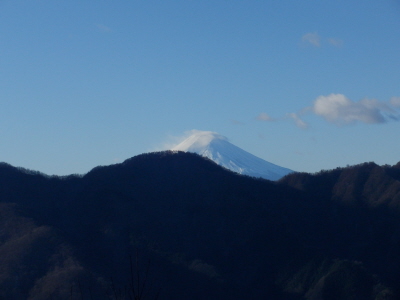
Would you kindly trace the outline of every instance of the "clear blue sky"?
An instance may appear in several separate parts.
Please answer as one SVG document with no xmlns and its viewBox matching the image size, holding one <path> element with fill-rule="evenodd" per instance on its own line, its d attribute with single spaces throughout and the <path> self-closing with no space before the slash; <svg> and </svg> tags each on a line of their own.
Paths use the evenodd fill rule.
<svg viewBox="0 0 400 300">
<path fill-rule="evenodd" d="M 179 0 L 174 1 L 36 0 L 0 0 L 0 161 L 50 174 L 85 173 L 95 166 L 116 163 L 141 153 L 160 149 L 173 138 L 193 129 L 215 131 L 227 137 L 234 144 L 270 162 L 299 171 L 311 172 L 370 161 L 380 164 L 396 164 L 400 158 L 400 2 L 392 0 L 327 0 L 201 1 Z"/>
</svg>

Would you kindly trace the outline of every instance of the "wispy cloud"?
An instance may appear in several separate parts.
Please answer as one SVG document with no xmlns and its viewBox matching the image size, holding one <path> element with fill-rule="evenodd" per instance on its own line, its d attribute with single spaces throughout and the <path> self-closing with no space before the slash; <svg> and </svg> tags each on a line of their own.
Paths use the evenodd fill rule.
<svg viewBox="0 0 400 300">
<path fill-rule="evenodd" d="M 336 47 L 340 48 L 341 47 L 343 46 L 343 40 L 335 38 L 328 38 L 328 43 L 333 46 Z"/>
<path fill-rule="evenodd" d="M 168 134 L 162 142 L 154 147 L 147 150 L 149 152 L 160 151 L 169 150 L 173 148 L 173 147 L 177 145 L 190 136 L 191 132 L 192 131 L 185 131 L 182 135 L 176 136 L 178 135 Z"/>
<path fill-rule="evenodd" d="M 262 112 L 264 113 L 260 113 L 256 118 L 257 120 L 267 122 L 274 121 L 274 119 L 266 113 Z"/>
<path fill-rule="evenodd" d="M 324 44 L 328 43 L 328 45 L 339 48 L 343 46 L 344 42 L 340 39 L 331 37 L 329 38 L 323 38 L 316 32 L 311 32 L 304 34 L 301 39 L 303 45 L 310 45 L 316 47 L 320 47 Z"/>
<path fill-rule="evenodd" d="M 297 112 L 287 113 L 284 118 L 273 119 L 274 121 L 285 120 L 291 120 L 298 128 L 305 129 L 309 128 L 309 124 L 304 120 L 307 115 L 312 114 L 322 117 L 325 120 L 330 123 L 341 126 L 359 122 L 367 124 L 378 124 L 385 123 L 389 121 L 400 121 L 400 97 L 393 97 L 388 101 L 380 101 L 376 99 L 371 99 L 365 98 L 356 102 L 351 100 L 342 94 L 331 94 L 327 95 L 322 95 L 316 98 L 311 106 L 306 107 Z M 266 113 L 261 113 L 255 118 L 258 120 L 265 121 L 269 121 L 272 119 Z"/>
<path fill-rule="evenodd" d="M 291 119 L 295 122 L 296 126 L 302 129 L 304 129 L 308 128 L 308 124 L 304 121 L 303 121 L 298 113 L 289 113 L 288 112 L 287 117 Z"/>
<path fill-rule="evenodd" d="M 188 138 L 192 136 L 205 137 L 215 137 L 219 139 L 228 141 L 229 139 L 226 137 L 216 132 L 210 131 L 205 131 L 194 129 L 186 131 L 181 135 L 177 135 L 179 136 L 169 134 L 161 144 L 153 148 L 148 150 L 149 152 L 158 151 L 168 150 L 172 149 Z"/>
<path fill-rule="evenodd" d="M 245 125 L 245 123 L 234 119 L 232 119 L 231 122 L 231 124 L 236 125 Z"/>
<path fill-rule="evenodd" d="M 315 33 L 308 33 L 302 36 L 302 42 L 306 44 L 309 44 L 316 47 L 320 47 L 321 45 L 320 41 L 321 39 L 317 32 L 313 32 Z"/>
<path fill-rule="evenodd" d="M 393 103 L 397 103 L 396 98 L 392 98 L 391 102 L 387 103 L 373 99 L 363 99 L 357 102 L 355 102 L 349 99 L 342 94 L 332 94 L 325 96 L 320 96 L 315 100 L 312 108 L 312 112 L 319 116 L 323 117 L 326 121 L 340 125 L 351 124 L 349 123 L 359 122 L 371 124 L 378 123 L 383 123 L 390 119 L 395 120 L 399 120 L 399 114 L 393 106 Z"/>
<path fill-rule="evenodd" d="M 99 24 L 97 23 L 93 25 L 99 30 L 99 31 L 104 33 L 108 33 L 112 32 L 112 29 L 109 27 L 102 24 Z"/>
</svg>

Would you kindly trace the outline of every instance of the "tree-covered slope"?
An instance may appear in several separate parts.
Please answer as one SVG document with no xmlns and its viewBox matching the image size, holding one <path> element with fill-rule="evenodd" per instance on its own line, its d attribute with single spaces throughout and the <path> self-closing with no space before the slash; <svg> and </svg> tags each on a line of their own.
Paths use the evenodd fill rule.
<svg viewBox="0 0 400 300">
<path fill-rule="evenodd" d="M 277 183 L 235 174 L 198 155 L 180 152 L 160 152 L 136 156 L 120 164 L 95 168 L 84 176 L 52 177 L 2 164 L 0 168 L 0 250 L 1 254 L 0 275 L 0 299 L 107 299 L 111 298 L 128 299 L 133 284 L 143 283 L 146 279 L 144 299 L 154 299 L 158 293 L 160 299 L 399 299 L 397 284 L 400 278 L 400 221 L 398 207 L 400 191 L 398 166 L 391 167 L 368 164 L 313 174 L 291 174 Z"/>
</svg>

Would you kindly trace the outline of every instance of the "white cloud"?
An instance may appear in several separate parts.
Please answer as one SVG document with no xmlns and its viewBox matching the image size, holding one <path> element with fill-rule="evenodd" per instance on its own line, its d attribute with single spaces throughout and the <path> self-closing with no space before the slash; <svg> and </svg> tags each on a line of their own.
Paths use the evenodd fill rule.
<svg viewBox="0 0 400 300">
<path fill-rule="evenodd" d="M 320 37 L 316 32 L 314 33 L 308 33 L 302 36 L 302 40 L 304 43 L 308 43 L 314 46 L 319 47 L 320 47 Z"/>
<path fill-rule="evenodd" d="M 285 118 L 272 119 L 267 113 L 260 113 L 256 118 L 257 120 L 264 121 L 278 121 L 284 119 L 293 121 L 298 128 L 307 129 L 310 125 L 305 121 L 303 119 L 303 117 L 311 113 L 322 117 L 329 122 L 338 125 L 345 125 L 358 122 L 369 124 L 375 124 L 384 123 L 391 120 L 394 121 L 400 121 L 400 97 L 393 97 L 388 101 L 380 101 L 376 99 L 363 99 L 357 102 L 351 100 L 342 94 L 330 94 L 326 96 L 322 95 L 316 98 L 312 106 L 305 107 L 296 113 L 287 113 Z"/>
<path fill-rule="evenodd" d="M 274 121 L 274 119 L 267 114 L 263 112 L 264 113 L 260 113 L 256 118 L 257 120 L 269 122 L 267 121 Z"/>
<path fill-rule="evenodd" d="M 347 124 L 359 121 L 365 123 L 384 123 L 389 118 L 397 120 L 399 115 L 389 104 L 373 99 L 364 99 L 357 102 L 353 102 L 342 94 L 331 94 L 327 96 L 319 96 L 314 102 L 312 110 L 315 114 L 321 116 L 330 122 L 337 124 Z"/>
<path fill-rule="evenodd" d="M 297 127 L 304 129 L 308 128 L 308 124 L 301 119 L 298 114 L 294 113 L 291 113 L 287 114 L 287 117 L 291 118 L 295 123 Z"/>
</svg>

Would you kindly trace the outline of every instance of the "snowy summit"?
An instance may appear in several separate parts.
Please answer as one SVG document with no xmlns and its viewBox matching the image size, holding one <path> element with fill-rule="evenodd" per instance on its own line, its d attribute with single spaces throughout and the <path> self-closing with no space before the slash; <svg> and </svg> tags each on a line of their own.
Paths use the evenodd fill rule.
<svg viewBox="0 0 400 300">
<path fill-rule="evenodd" d="M 230 143 L 227 138 L 215 132 L 207 131 L 202 131 L 192 130 L 193 134 L 171 149 L 177 151 L 193 152 L 208 158 L 220 165 L 235 172 L 246 175 L 272 180 L 277 180 L 293 171 L 289 169 L 278 166 L 253 155 Z"/>
</svg>

